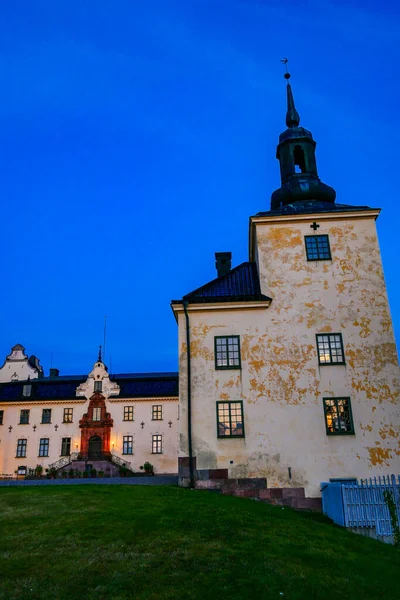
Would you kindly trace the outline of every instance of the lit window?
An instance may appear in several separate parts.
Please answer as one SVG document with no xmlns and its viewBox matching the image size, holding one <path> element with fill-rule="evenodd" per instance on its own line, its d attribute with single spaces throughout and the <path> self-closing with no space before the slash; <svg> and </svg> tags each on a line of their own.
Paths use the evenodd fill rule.
<svg viewBox="0 0 400 600">
<path fill-rule="evenodd" d="M 158 435 L 152 435 L 152 454 L 161 454 L 163 453 L 162 444 L 162 435 L 156 434 Z"/>
<path fill-rule="evenodd" d="M 133 453 L 133 436 L 124 436 L 123 439 L 123 454 L 128 454 L 132 455 Z"/>
<path fill-rule="evenodd" d="M 29 422 L 30 410 L 24 409 L 23 408 L 20 412 L 20 424 L 29 424 Z"/>
<path fill-rule="evenodd" d="M 134 419 L 134 407 L 132 406 L 125 406 L 124 409 L 124 415 L 123 420 L 126 421 L 133 421 Z"/>
<path fill-rule="evenodd" d="M 27 444 L 27 440 L 25 439 L 19 439 L 17 442 L 17 450 L 16 457 L 18 458 L 22 457 L 26 457 Z"/>
<path fill-rule="evenodd" d="M 23 385 L 23 389 L 22 394 L 24 397 L 29 397 L 31 395 L 32 385 L 28 384 L 27 385 Z"/>
<path fill-rule="evenodd" d="M 240 336 L 230 336 L 226 337 L 218 336 L 215 339 L 215 369 L 236 369 L 240 368 Z"/>
<path fill-rule="evenodd" d="M 0 425 L 3 425 L 4 411 L 2 410 L 0 410 Z"/>
<path fill-rule="evenodd" d="M 354 434 L 354 428 L 352 416 L 350 398 L 324 398 L 323 400 L 325 417 L 326 431 L 328 435 Z"/>
<path fill-rule="evenodd" d="M 63 415 L 63 423 L 72 423 L 73 421 L 73 409 L 71 408 L 64 408 Z"/>
<path fill-rule="evenodd" d="M 42 438 L 40 439 L 39 452 L 39 457 L 48 457 L 49 453 L 49 438 Z"/>
<path fill-rule="evenodd" d="M 43 409 L 42 412 L 42 424 L 47 424 L 51 423 L 51 409 Z"/>
<path fill-rule="evenodd" d="M 94 408 L 93 409 L 93 421 L 101 421 L 101 407 L 96 407 Z"/>
<path fill-rule="evenodd" d="M 235 401 L 231 402 L 217 402 L 217 419 L 218 437 L 244 437 L 243 410 L 243 405 L 242 401 Z"/>
<path fill-rule="evenodd" d="M 339 332 L 334 334 L 316 334 L 319 364 L 345 364 L 342 336 Z"/>
<path fill-rule="evenodd" d="M 71 443 L 71 438 L 69 437 L 65 438 L 62 438 L 61 451 L 61 456 L 68 456 L 70 455 Z"/>
<path fill-rule="evenodd" d="M 305 237 L 305 242 L 307 258 L 308 261 L 327 260 L 331 260 L 331 255 L 328 235 L 310 235 Z"/>
<path fill-rule="evenodd" d="M 95 381 L 94 384 L 94 392 L 102 392 L 102 381 Z"/>
<path fill-rule="evenodd" d="M 152 408 L 152 420 L 162 420 L 162 405 L 153 405 Z"/>
</svg>

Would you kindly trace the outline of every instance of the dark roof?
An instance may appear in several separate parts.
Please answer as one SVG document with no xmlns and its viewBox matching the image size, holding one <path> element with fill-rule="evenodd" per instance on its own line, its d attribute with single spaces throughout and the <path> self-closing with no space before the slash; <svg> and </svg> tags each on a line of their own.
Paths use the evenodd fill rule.
<svg viewBox="0 0 400 600">
<path fill-rule="evenodd" d="M 252 301 L 257 300 L 270 301 L 271 299 L 261 293 L 257 265 L 253 262 L 244 262 L 230 271 L 226 274 L 211 281 L 190 293 L 185 295 L 182 300 L 172 302 L 172 304 L 181 303 L 186 300 L 190 303 L 199 303 L 233 301 Z"/>
<path fill-rule="evenodd" d="M 135 377 L 130 379 L 126 378 L 119 379 L 118 376 L 114 379 L 120 387 L 120 393 L 118 397 L 149 397 L 178 396 L 179 392 L 178 379 L 178 373 L 173 374 L 154 374 L 154 377 L 149 377 L 145 376 L 141 377 Z"/>
<path fill-rule="evenodd" d="M 61 376 L 50 378 L 43 378 L 26 381 L 10 382 L 0 384 L 0 402 L 5 401 L 40 400 L 82 400 L 84 397 L 76 397 L 76 387 L 87 380 L 87 376 Z M 113 374 L 109 378 L 120 386 L 120 394 L 115 397 L 151 397 L 178 396 L 178 373 L 142 373 L 138 374 Z M 32 385 L 30 396 L 23 396 L 23 385 Z"/>
<path fill-rule="evenodd" d="M 372 209 L 367 206 L 355 206 L 344 204 L 340 204 L 328 202 L 316 201 L 306 201 L 302 202 L 298 201 L 269 211 L 259 212 L 254 216 L 278 216 L 288 214 L 301 214 L 346 212 L 370 210 L 380 210 L 378 209 Z"/>
</svg>

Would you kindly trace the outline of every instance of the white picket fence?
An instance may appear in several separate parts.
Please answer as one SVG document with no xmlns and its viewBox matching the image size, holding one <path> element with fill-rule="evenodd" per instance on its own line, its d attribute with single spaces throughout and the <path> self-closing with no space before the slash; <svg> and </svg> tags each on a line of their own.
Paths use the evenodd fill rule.
<svg viewBox="0 0 400 600">
<path fill-rule="evenodd" d="M 393 534 L 389 509 L 384 497 L 384 491 L 392 492 L 391 493 L 396 506 L 398 523 L 400 524 L 400 475 L 396 477 L 396 475 L 370 478 L 363 480 L 359 483 L 345 484 L 342 485 L 344 515 L 345 521 L 345 527 L 354 528 L 375 528 L 377 536 L 392 536 Z"/>
</svg>

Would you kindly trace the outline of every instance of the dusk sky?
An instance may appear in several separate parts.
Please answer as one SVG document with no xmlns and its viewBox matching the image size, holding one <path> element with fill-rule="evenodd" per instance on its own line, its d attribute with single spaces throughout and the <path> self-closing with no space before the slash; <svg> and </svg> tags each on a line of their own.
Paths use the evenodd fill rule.
<svg viewBox="0 0 400 600">
<path fill-rule="evenodd" d="M 302 125 L 311 130 L 317 143 L 317 163 L 321 180 L 336 189 L 338 203 L 381 207 L 378 231 L 396 336 L 400 337 L 399 251 L 395 249 L 400 217 L 398 120 L 400 6 L 393 1 L 351 0 L 314 1 L 224 0 L 22 0 L 1 3 L 0 14 L 0 190 L 2 206 L 1 256 L 2 270 L 0 361 L 17 342 L 40 358 L 47 375 L 51 358 L 62 374 L 88 374 L 103 340 L 104 315 L 108 315 L 106 361 L 114 372 L 177 371 L 177 326 L 169 303 L 215 277 L 214 251 L 233 251 L 233 267 L 248 259 L 248 216 L 270 208 L 270 194 L 280 185 L 279 164 L 275 157 L 278 136 L 285 128 L 285 83 L 280 59 L 288 56 L 293 89 Z"/>
</svg>

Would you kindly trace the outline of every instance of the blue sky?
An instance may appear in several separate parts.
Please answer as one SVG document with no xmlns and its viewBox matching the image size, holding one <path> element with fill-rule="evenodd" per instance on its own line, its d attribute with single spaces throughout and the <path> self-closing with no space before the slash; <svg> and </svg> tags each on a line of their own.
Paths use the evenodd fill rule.
<svg viewBox="0 0 400 600">
<path fill-rule="evenodd" d="M 215 277 L 214 252 L 232 250 L 234 266 L 247 259 L 248 216 L 269 208 L 270 193 L 279 186 L 279 165 L 274 156 L 279 133 L 285 129 L 285 86 L 280 58 L 288 55 L 296 103 L 303 125 L 311 130 L 316 140 L 320 179 L 337 189 L 337 202 L 382 207 L 378 230 L 396 335 L 400 335 L 400 303 L 397 254 L 393 242 L 397 237 L 399 217 L 397 116 L 399 97 L 399 47 L 400 9 L 393 2 L 359 1 L 140 0 L 21 0 L 2 4 L 0 23 L 0 188 L 3 227 L 0 238 L 3 290 L 0 301 L 0 357 L 15 343 L 22 343 L 30 354 L 38 355 L 47 372 L 53 352 L 53 364 L 64 374 L 89 372 L 102 339 L 104 315 L 108 315 L 107 358 L 114 372 L 173 370 L 177 368 L 177 327 L 168 303 Z"/>
</svg>

